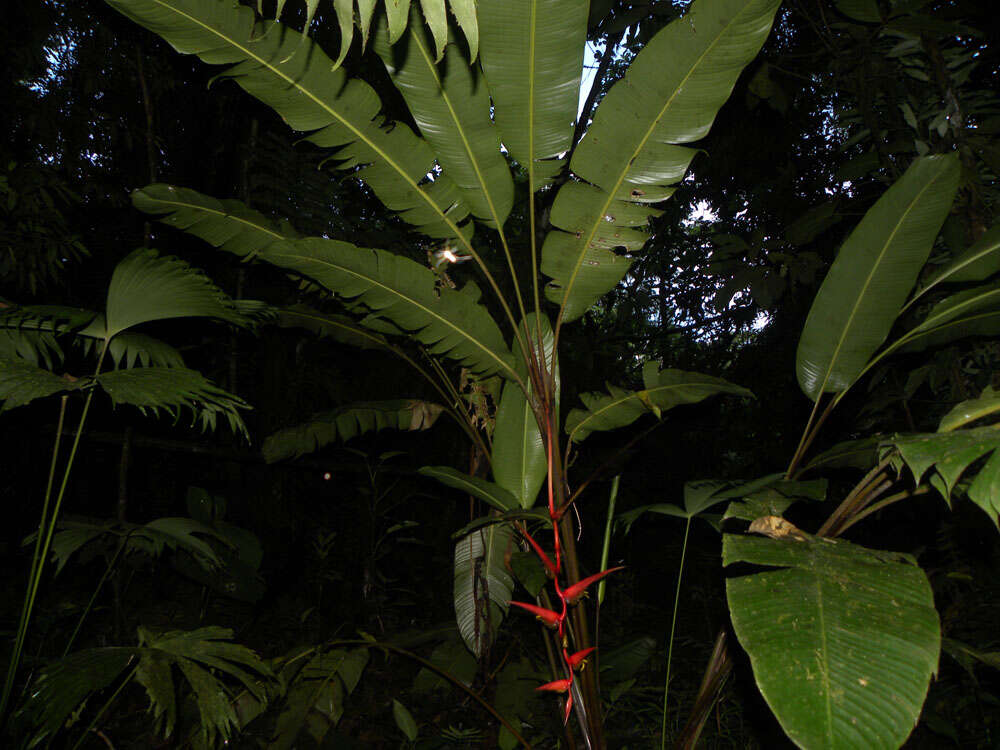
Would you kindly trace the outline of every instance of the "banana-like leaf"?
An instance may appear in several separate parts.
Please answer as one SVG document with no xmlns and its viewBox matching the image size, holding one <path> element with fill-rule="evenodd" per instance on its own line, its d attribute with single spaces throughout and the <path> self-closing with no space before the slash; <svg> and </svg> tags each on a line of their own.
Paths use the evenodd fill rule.
<svg viewBox="0 0 1000 750">
<path fill-rule="evenodd" d="M 248 321 L 235 306 L 232 300 L 203 273 L 176 257 L 159 255 L 156 250 L 140 248 L 131 253 L 116 266 L 109 286 L 105 316 L 106 320 L 106 338 L 110 339 L 119 333 L 136 325 L 150 321 L 184 317 L 211 317 L 237 325 L 246 325 Z"/>
<path fill-rule="evenodd" d="M 156 416 L 161 409 L 178 420 L 181 411 L 185 409 L 191 410 L 194 422 L 199 422 L 203 430 L 215 430 L 219 415 L 225 417 L 232 431 L 242 435 L 249 441 L 248 432 L 239 412 L 250 407 L 240 398 L 217 387 L 197 371 L 181 368 L 150 367 L 101 373 L 94 379 L 110 396 L 114 405 L 129 404 L 138 408 L 144 413 L 150 412 Z"/>
<path fill-rule="evenodd" d="M 931 588 L 923 572 L 909 556 L 870 550 L 843 541 L 815 538 L 774 539 L 727 534 L 723 543 L 723 564 L 745 563 L 767 567 L 766 571 L 728 579 L 727 595 L 734 630 L 751 663 L 757 685 L 786 733 L 799 747 L 813 749 L 899 748 L 917 722 L 930 680 L 937 667 L 941 636 Z"/>
<path fill-rule="evenodd" d="M 492 524 L 467 535 L 456 542 L 454 560 L 454 601 L 457 623 L 466 646 L 479 658 L 491 645 L 508 610 L 514 582 L 504 563 L 505 554 L 515 546 L 509 524 Z"/>
<path fill-rule="evenodd" d="M 542 433 L 528 399 L 518 383 L 506 380 L 497 410 L 492 447 L 492 462 L 493 476 L 499 485 L 513 494 L 524 509 L 534 505 L 548 469 L 546 450 Z M 554 391 L 556 402 L 555 424 L 559 424 L 559 411 L 560 379 L 557 362 L 553 365 L 554 334 L 547 318 L 529 312 L 521 326 L 521 333 L 529 344 L 531 355 L 541 362 L 547 373 L 554 373 Z M 527 364 L 519 347 L 515 346 L 517 370 L 523 381 L 530 384 Z M 541 350 L 545 356 L 538 356 Z"/>
<path fill-rule="evenodd" d="M 931 276 L 914 297 L 914 299 L 924 294 L 941 283 L 956 283 L 985 280 L 1000 271 L 1000 223 L 983 234 L 978 241 Z"/>
<path fill-rule="evenodd" d="M 565 163 L 564 154 L 570 150 L 579 101 L 580 78 L 586 36 L 588 4 L 585 0 L 480 0 L 478 7 L 482 35 L 481 60 L 487 78 L 495 109 L 495 117 L 504 145 L 508 151 L 531 175 L 532 192 L 548 183 Z"/>
<path fill-rule="evenodd" d="M 91 380 L 87 378 L 77 380 L 68 376 L 60 377 L 25 360 L 0 358 L 0 399 L 3 403 L 0 412 L 27 404 L 34 400 L 63 392 L 80 390 L 91 385 Z"/>
<path fill-rule="evenodd" d="M 332 70 L 333 62 L 318 46 L 277 22 L 256 23 L 252 9 L 223 0 L 107 0 L 110 5 L 139 24 L 160 35 L 180 53 L 195 54 L 209 64 L 238 63 L 221 74 L 236 81 L 246 91 L 274 109 L 295 130 L 311 133 L 308 139 L 324 148 L 338 147 L 339 168 L 352 170 L 371 187 L 382 202 L 429 236 L 445 238 L 468 235 L 473 227 L 459 228 L 468 212 L 454 183 L 444 174 L 428 181 L 435 159 L 430 147 L 403 123 L 388 123 L 379 114 L 381 103 L 373 88 L 357 78 L 349 79 L 342 69 Z"/>
<path fill-rule="evenodd" d="M 643 368 L 644 389 L 640 391 L 631 391 L 608 384 L 609 395 L 597 392 L 580 394 L 586 409 L 573 409 L 567 417 L 565 429 L 571 440 L 578 442 L 586 438 L 591 432 L 611 430 L 627 426 L 646 413 L 653 413 L 659 418 L 662 412 L 682 404 L 696 403 L 718 393 L 728 393 L 746 397 L 753 397 L 752 392 L 716 377 L 673 369 L 659 370 L 655 362 L 647 362 Z"/>
<path fill-rule="evenodd" d="M 815 402 L 824 392 L 842 392 L 852 385 L 888 334 L 929 254 L 957 190 L 960 168 L 958 157 L 954 155 L 917 158 L 901 178 L 876 202 L 846 240 L 813 302 L 799 343 L 796 366 L 798 381 L 804 393 Z"/>
<path fill-rule="evenodd" d="M 303 328 L 317 334 L 320 338 L 328 337 L 338 342 L 362 349 L 373 349 L 394 350 L 393 345 L 380 334 L 343 315 L 324 313 L 302 304 L 300 304 L 278 310 L 277 323 L 280 328 L 294 327 Z"/>
<path fill-rule="evenodd" d="M 988 385 L 976 399 L 972 399 L 961 402 L 954 407 L 940 420 L 938 432 L 949 432 L 982 418 L 994 414 L 1000 410 L 1000 394 Z"/>
<path fill-rule="evenodd" d="M 345 242 L 315 238 L 278 243 L 259 255 L 261 259 L 305 277 L 345 297 L 354 299 L 413 335 L 434 353 L 449 356 L 482 377 L 494 374 L 514 375 L 512 359 L 499 328 L 484 306 L 478 302 L 479 291 L 471 282 L 461 291 L 435 288 L 436 277 L 430 269 L 406 258 L 381 250 L 362 249 Z"/>
<path fill-rule="evenodd" d="M 670 196 L 696 152 L 680 145 L 705 137 L 720 107 L 729 96 L 742 69 L 756 56 L 768 34 L 780 0 L 695 0 L 686 16 L 659 31 L 635 58 L 623 80 L 614 85 L 599 106 L 592 125 L 574 153 L 569 167 L 583 182 L 569 182 L 561 188 L 552 207 L 551 220 L 556 228 L 546 237 L 542 253 L 542 271 L 553 279 L 546 288 L 548 298 L 560 305 L 560 318 L 567 321 L 577 318 L 622 279 L 632 263 L 612 250 L 617 246 L 632 251 L 640 249 L 649 235 L 634 228 L 643 227 L 655 212 L 648 206 Z"/>
<path fill-rule="evenodd" d="M 1000 310 L 988 309 L 953 319 L 941 325 L 920 330 L 906 335 L 905 339 L 901 340 L 898 347 L 891 347 L 907 353 L 942 347 L 962 338 L 973 337 L 983 337 L 994 338 L 1000 335 Z"/>
<path fill-rule="evenodd" d="M 972 464 L 989 456 L 966 490 L 969 499 L 984 510 L 994 524 L 1000 529 L 1000 453 L 995 452 L 1000 445 L 1000 431 L 995 426 L 950 432 L 897 436 L 884 441 L 881 446 L 883 457 L 893 452 L 893 464 L 898 471 L 905 464 L 919 483 L 927 474 L 927 481 L 938 490 L 950 505 L 953 490 Z"/>
<path fill-rule="evenodd" d="M 442 63 L 436 63 L 432 43 L 417 21 L 419 13 L 413 8 L 410 34 L 401 42 L 391 47 L 387 27 L 382 23 L 375 36 L 374 47 L 382 59 L 393 83 L 402 95 L 424 139 L 430 144 L 442 169 L 457 185 L 473 214 L 488 226 L 500 228 L 509 214 L 514 198 L 513 180 L 505 158 L 501 152 L 497 129 L 492 121 L 489 91 L 477 67 L 472 67 L 455 45 L 447 45 Z"/>
<path fill-rule="evenodd" d="M 215 247 L 243 258 L 252 258 L 275 242 L 284 239 L 294 239 L 300 236 L 287 222 L 281 223 L 271 220 L 237 200 L 220 200 L 190 189 L 155 182 L 131 194 L 132 204 L 139 210 L 158 217 L 161 222 L 198 237 Z"/>
<path fill-rule="evenodd" d="M 944 299 L 936 304 L 922 321 L 900 339 L 899 345 L 904 346 L 912 339 L 916 339 L 933 330 L 940 329 L 953 321 L 969 319 L 982 312 L 987 312 L 1000 308 L 1000 283 L 993 283 L 962 291 Z"/>
<path fill-rule="evenodd" d="M 493 508 L 502 512 L 514 510 L 521 507 L 519 500 L 511 493 L 500 485 L 460 472 L 450 467 L 442 466 L 425 466 L 420 469 L 419 473 L 433 478 L 445 485 L 463 491 L 485 502 Z"/>
<path fill-rule="evenodd" d="M 880 438 L 876 436 L 841 442 L 813 458 L 805 465 L 800 473 L 821 468 L 854 468 L 866 471 L 876 465 Z"/>
<path fill-rule="evenodd" d="M 314 452 L 335 441 L 346 441 L 360 434 L 388 429 L 408 431 L 423 431 L 433 426 L 444 407 L 438 404 L 414 399 L 355 403 L 315 415 L 307 422 L 278 431 L 264 440 L 262 451 L 265 460 L 270 463 Z"/>
</svg>

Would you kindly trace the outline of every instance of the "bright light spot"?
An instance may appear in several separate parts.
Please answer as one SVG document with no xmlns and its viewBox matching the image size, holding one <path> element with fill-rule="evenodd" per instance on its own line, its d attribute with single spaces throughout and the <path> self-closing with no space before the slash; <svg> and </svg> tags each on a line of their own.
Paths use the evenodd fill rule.
<svg viewBox="0 0 1000 750">
<path fill-rule="evenodd" d="M 451 249 L 446 248 L 441 253 L 442 257 L 446 259 L 449 263 L 456 263 L 459 259 Z"/>
<path fill-rule="evenodd" d="M 330 472 L 325 472 L 323 475 L 323 480 L 326 481 L 330 481 L 332 478 L 332 473 Z"/>
</svg>

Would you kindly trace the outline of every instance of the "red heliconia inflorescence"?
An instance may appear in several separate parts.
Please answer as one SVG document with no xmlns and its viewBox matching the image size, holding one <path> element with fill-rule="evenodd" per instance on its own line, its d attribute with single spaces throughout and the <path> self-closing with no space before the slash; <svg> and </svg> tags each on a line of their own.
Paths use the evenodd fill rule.
<svg viewBox="0 0 1000 750">
<path fill-rule="evenodd" d="M 611 568 L 585 578 L 563 589 L 559 580 L 562 564 L 558 525 L 567 507 L 555 508 L 552 481 L 552 452 L 551 433 L 547 445 L 549 462 L 548 487 L 548 507 L 554 533 L 554 562 L 544 551 L 523 525 L 516 526 L 534 551 L 551 579 L 562 606 L 558 612 L 528 603 L 513 601 L 509 603 L 533 613 L 547 627 L 557 630 L 562 646 L 562 654 L 567 677 L 540 686 L 535 690 L 568 693 L 564 711 L 564 723 L 568 721 L 573 704 L 572 688 L 575 672 L 582 670 L 590 653 L 594 651 L 596 647 L 589 647 L 571 654 L 567 650 L 566 622 L 569 606 L 576 604 L 585 594 L 588 587 L 608 575 L 623 568 Z"/>
</svg>

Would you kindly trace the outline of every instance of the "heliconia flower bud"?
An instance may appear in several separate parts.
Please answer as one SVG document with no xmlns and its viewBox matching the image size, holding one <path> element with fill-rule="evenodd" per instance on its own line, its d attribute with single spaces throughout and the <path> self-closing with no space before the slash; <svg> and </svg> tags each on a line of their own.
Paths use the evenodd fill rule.
<svg viewBox="0 0 1000 750">
<path fill-rule="evenodd" d="M 573 697 L 571 692 L 567 697 L 565 706 L 564 715 L 564 726 L 568 723 L 569 716 L 572 708 L 573 702 Z"/>
<path fill-rule="evenodd" d="M 535 691 L 548 691 L 560 693 L 565 693 L 569 688 L 572 681 L 570 677 L 565 679 L 558 680 L 536 687 Z"/>
<path fill-rule="evenodd" d="M 588 587 L 606 576 L 623 568 L 625 566 L 619 566 L 598 573 L 583 579 L 563 590 L 562 595 L 563 600 L 568 604 L 575 604 L 585 594 Z"/>
<path fill-rule="evenodd" d="M 562 616 L 554 611 L 550 610 L 530 604 L 511 600 L 508 604 L 520 607 L 532 613 L 549 628 L 557 628 L 562 620 Z"/>
<path fill-rule="evenodd" d="M 543 564 L 550 579 L 554 579 L 558 576 L 558 572 L 556 566 L 529 533 L 523 525 L 518 525 L 518 529 L 527 540 L 540 560 Z"/>
<path fill-rule="evenodd" d="M 564 660 L 569 667 L 574 670 L 580 671 L 584 668 L 586 661 L 588 655 L 595 650 L 595 647 L 590 647 L 577 652 L 571 655 L 564 651 Z"/>
</svg>

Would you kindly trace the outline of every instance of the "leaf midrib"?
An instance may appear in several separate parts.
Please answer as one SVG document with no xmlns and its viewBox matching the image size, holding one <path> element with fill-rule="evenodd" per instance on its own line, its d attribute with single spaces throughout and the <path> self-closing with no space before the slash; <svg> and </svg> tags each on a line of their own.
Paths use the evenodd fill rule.
<svg viewBox="0 0 1000 750">
<path fill-rule="evenodd" d="M 570 434 L 569 439 L 571 442 L 575 434 L 587 423 L 602 414 L 632 399 L 640 400 L 638 394 L 642 392 L 651 394 L 665 392 L 670 390 L 701 385 L 712 385 L 707 383 L 692 382 L 677 383 L 661 386 L 657 386 L 650 388 L 644 388 L 639 391 L 630 391 L 624 396 L 617 398 L 611 395 L 612 401 L 606 405 L 596 410 L 591 409 L 587 409 L 589 414 L 578 424 Z"/>
</svg>

